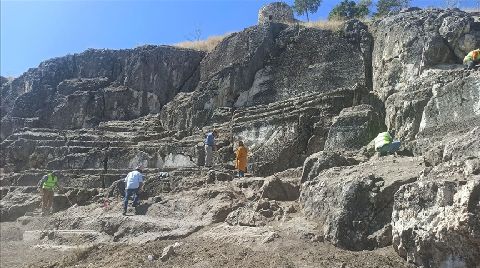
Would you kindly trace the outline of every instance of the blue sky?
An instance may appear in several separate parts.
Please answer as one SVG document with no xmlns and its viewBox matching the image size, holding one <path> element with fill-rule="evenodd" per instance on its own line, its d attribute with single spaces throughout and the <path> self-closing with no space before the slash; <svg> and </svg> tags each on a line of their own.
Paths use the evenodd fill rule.
<svg viewBox="0 0 480 268">
<path fill-rule="evenodd" d="M 173 44 L 194 38 L 196 29 L 200 30 L 202 40 L 213 35 L 222 35 L 228 32 L 238 31 L 256 24 L 258 8 L 275 0 L 130 0 L 55 0 L 41 1 L 1 0 L 1 59 L 0 72 L 2 76 L 18 76 L 29 68 L 38 66 L 40 62 L 50 58 L 81 52 L 89 48 L 107 48 L 112 49 L 131 48 L 146 44 Z M 309 17 L 314 20 L 325 18 L 329 11 L 341 0 L 323 0 L 318 12 Z M 421 7 L 434 6 L 441 6 L 444 0 L 412 0 L 412 5 Z M 475 0 L 460 0 L 463 7 L 475 7 Z M 289 5 L 293 4 L 294 0 L 285 0 Z M 297 17 L 306 21 L 306 17 Z"/>
</svg>

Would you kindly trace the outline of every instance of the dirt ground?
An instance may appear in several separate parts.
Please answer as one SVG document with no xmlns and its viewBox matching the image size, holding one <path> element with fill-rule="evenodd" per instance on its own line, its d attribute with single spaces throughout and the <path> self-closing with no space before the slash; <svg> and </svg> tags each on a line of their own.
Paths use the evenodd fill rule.
<svg viewBox="0 0 480 268">
<path fill-rule="evenodd" d="M 229 226 L 224 223 L 207 227 L 184 239 L 156 241 L 140 245 L 131 245 L 120 243 L 101 243 L 86 247 L 80 244 L 78 248 L 47 245 L 23 241 L 21 239 L 21 231 L 15 223 L 1 223 L 1 267 L 143 267 L 246 267 L 352 267 L 410 267 L 389 247 L 371 251 L 353 252 L 336 248 L 329 244 L 312 240 L 311 237 L 302 237 L 292 231 L 291 226 L 257 227 Z M 174 248 L 174 254 L 166 261 L 159 260 L 164 248 L 177 242 L 178 247 Z M 153 255 L 153 260 L 148 260 L 148 255 Z M 289 224 L 298 224 L 298 222 L 293 222 Z"/>
</svg>

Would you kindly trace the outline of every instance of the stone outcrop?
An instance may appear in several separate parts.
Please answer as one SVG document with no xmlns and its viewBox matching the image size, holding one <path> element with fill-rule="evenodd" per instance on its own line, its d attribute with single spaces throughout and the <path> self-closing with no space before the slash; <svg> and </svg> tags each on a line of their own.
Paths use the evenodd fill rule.
<svg viewBox="0 0 480 268">
<path fill-rule="evenodd" d="M 329 130 L 324 150 L 329 151 L 353 151 L 358 150 L 367 144 L 375 138 L 377 134 L 385 130 L 381 117 L 375 112 L 373 107 L 369 105 L 360 105 L 352 107 L 346 108 L 340 112 L 340 114 L 335 119 Z"/>
<path fill-rule="evenodd" d="M 2 101 L 1 105 L 2 121 L 2 139 L 17 129 L 24 127 L 49 127 L 61 129 L 75 129 L 85 127 L 93 127 L 104 121 L 117 120 L 130 120 L 152 113 L 156 113 L 180 91 L 193 91 L 199 76 L 198 65 L 205 53 L 195 51 L 164 46 L 145 46 L 129 50 L 88 50 L 82 53 L 49 60 L 42 63 L 36 68 L 30 70 L 19 77 L 8 83 L 2 84 Z"/>
<path fill-rule="evenodd" d="M 434 69 L 425 71 L 416 82 L 409 83 L 405 90 L 412 87 L 416 90 L 398 92 L 391 95 L 386 101 L 386 124 L 389 128 L 397 130 L 397 136 L 407 140 L 411 140 L 433 136 L 442 136 L 448 133 L 463 129 L 467 129 L 478 126 L 480 112 L 475 108 L 478 102 L 480 87 L 479 81 L 480 75 L 478 72 L 470 72 L 457 69 L 455 70 L 445 70 Z"/>
<path fill-rule="evenodd" d="M 480 45 L 480 26 L 468 13 L 458 10 L 440 10 L 434 9 L 408 11 L 377 21 L 373 27 L 374 44 L 373 57 L 373 89 L 378 98 L 385 102 L 386 116 L 385 123 L 389 129 L 396 129 L 398 138 L 405 140 L 414 140 L 417 134 L 432 127 L 447 132 L 459 127 L 465 127 L 472 123 L 478 122 L 478 111 L 474 109 L 479 90 L 478 73 L 461 70 L 459 65 L 466 54 L 471 50 Z M 455 105 L 467 100 L 473 102 L 464 106 Z M 454 117 L 446 119 L 453 113 Z"/>
<path fill-rule="evenodd" d="M 462 182 L 439 180 L 415 182 L 401 187 L 395 195 L 392 218 L 393 246 L 400 256 L 417 265 L 425 267 L 476 267 L 480 258 L 480 177 L 476 176 Z"/>
<path fill-rule="evenodd" d="M 301 189 L 300 201 L 304 211 L 307 216 L 318 223 L 324 234 L 325 239 L 337 246 L 352 250 L 362 250 L 385 246 L 391 243 L 391 231 L 389 227 L 393 206 L 393 195 L 402 185 L 413 182 L 419 177 L 422 166 L 412 163 L 420 159 L 386 157 L 355 166 L 331 168 L 320 172 L 318 176 L 303 183 Z"/>
<path fill-rule="evenodd" d="M 375 91 L 382 100 L 386 100 L 392 93 L 396 92 L 410 82 L 415 81 L 420 74 L 426 69 L 436 67 L 442 64 L 461 62 L 465 55 L 479 45 L 479 33 L 478 25 L 468 13 L 458 10 L 449 10 L 432 9 L 428 10 L 417 10 L 411 11 L 407 10 L 396 15 L 387 17 L 373 24 L 374 34 L 373 68 L 374 72 L 373 83 Z"/>
<path fill-rule="evenodd" d="M 347 160 L 342 154 L 335 152 L 330 152 L 322 151 L 311 155 L 305 160 L 302 173 L 301 182 L 309 181 L 315 178 L 324 170 L 334 167 L 347 166 L 353 164 L 352 161 Z"/>
<path fill-rule="evenodd" d="M 10 189 L 4 195 L 3 193 L 0 202 L 0 217 L 1 221 L 11 221 L 16 219 L 19 217 L 24 216 L 26 212 L 32 211 L 36 208 L 40 206 L 40 196 L 36 195 L 37 189 L 36 187 L 21 187 Z"/>
<path fill-rule="evenodd" d="M 271 228 L 309 222 L 298 235 L 314 243 L 325 241 L 349 250 L 368 250 L 393 245 L 401 257 L 423 267 L 473 267 L 479 258 L 479 216 L 480 131 L 480 72 L 463 70 L 460 64 L 465 53 L 479 45 L 480 27 L 471 14 L 458 10 L 423 10 L 412 8 L 378 20 L 368 26 L 357 20 L 348 20 L 338 32 L 278 22 L 290 19 L 291 10 L 282 5 L 270 22 L 268 9 L 263 10 L 260 24 L 226 36 L 210 53 L 164 46 L 147 46 L 126 50 L 92 50 L 46 61 L 15 79 L 1 79 L 1 99 L 0 211 L 1 221 L 13 221 L 20 217 L 19 224 L 29 226 L 39 220 L 33 213 L 39 202 L 35 184 L 49 170 L 58 170 L 63 188 L 55 198 L 55 214 L 45 223 L 57 229 L 48 233 L 38 229 L 42 241 L 67 239 L 72 229 L 83 229 L 79 242 L 90 235 L 97 242 L 141 244 L 155 240 L 180 239 L 217 222 L 222 229 L 269 230 L 265 242 L 274 243 L 281 239 Z M 138 164 L 144 164 L 146 177 L 141 205 L 127 212 L 136 216 L 127 218 L 120 215 L 119 184 L 128 172 Z M 368 146 L 376 135 L 387 128 L 394 129 L 403 146 L 402 156 L 374 157 Z M 236 178 L 233 163 L 235 146 L 241 139 L 249 149 L 247 178 Z M 213 168 L 204 168 L 204 134 L 214 128 L 218 130 Z"/>
<path fill-rule="evenodd" d="M 281 24 L 268 24 L 249 28 L 242 32 L 228 36 L 202 61 L 200 82 L 195 92 L 179 96 L 162 110 L 162 120 L 166 129 L 187 129 L 213 123 L 208 121 L 216 110 L 225 107 L 247 107 L 262 104 L 266 104 L 314 93 L 322 93 L 335 90 L 339 88 L 351 88 L 356 84 L 366 84 L 366 66 L 370 64 L 363 56 L 359 41 L 349 35 L 335 34 L 329 31 L 293 26 L 287 27 Z M 349 63 L 345 62 L 332 55 L 342 55 L 349 58 Z"/>
</svg>

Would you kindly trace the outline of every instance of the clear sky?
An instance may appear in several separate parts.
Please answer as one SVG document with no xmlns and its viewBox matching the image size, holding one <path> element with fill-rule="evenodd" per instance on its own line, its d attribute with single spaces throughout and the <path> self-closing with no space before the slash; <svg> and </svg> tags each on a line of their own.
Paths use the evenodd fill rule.
<svg viewBox="0 0 480 268">
<path fill-rule="evenodd" d="M 201 40 L 213 35 L 222 35 L 228 32 L 238 31 L 256 24 L 259 7 L 276 0 L 108 0 L 37 0 L 33 1 L 9 0 L 1 0 L 1 59 L 0 72 L 2 76 L 18 76 L 29 68 L 38 66 L 40 62 L 50 58 L 81 52 L 89 48 L 107 48 L 111 49 L 132 48 L 146 44 L 173 44 L 195 38 L 197 29 L 201 34 Z M 342 0 L 323 0 L 318 12 L 309 17 L 314 20 L 325 18 L 330 10 Z M 442 6 L 445 0 L 411 0 L 412 6 Z M 462 7 L 473 8 L 476 0 L 460 0 Z M 292 5 L 295 0 L 286 0 L 285 3 Z M 306 17 L 297 17 L 306 21 Z"/>
</svg>

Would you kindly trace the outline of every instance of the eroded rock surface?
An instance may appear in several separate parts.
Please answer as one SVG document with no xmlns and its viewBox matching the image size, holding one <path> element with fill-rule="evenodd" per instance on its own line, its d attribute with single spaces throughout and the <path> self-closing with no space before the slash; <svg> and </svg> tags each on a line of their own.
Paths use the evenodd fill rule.
<svg viewBox="0 0 480 268">
<path fill-rule="evenodd" d="M 378 20 L 368 26 L 357 20 L 348 21 L 337 31 L 267 22 L 227 36 L 209 53 L 164 46 L 146 46 L 128 50 L 94 50 L 46 61 L 15 79 L 1 78 L 2 114 L 0 170 L 1 222 L 16 220 L 15 238 L 20 229 L 29 231 L 23 236 L 32 243 L 51 248 L 76 248 L 76 241 L 96 252 L 95 245 L 124 243 L 149 246 L 167 239 L 206 238 L 237 244 L 254 241 L 254 247 L 297 241 L 293 248 L 329 243 L 348 250 L 361 251 L 393 245 L 401 257 L 423 267 L 474 267 L 478 258 L 478 175 L 480 171 L 479 142 L 479 72 L 463 70 L 461 60 L 466 53 L 479 45 L 480 27 L 476 15 L 458 10 L 423 10 L 411 8 Z M 122 216 L 119 183 L 137 164 L 144 164 L 146 177 L 141 205 Z M 55 198 L 55 213 L 47 219 L 36 215 L 39 197 L 34 186 L 48 170 L 58 170 L 63 188 Z M 402 156 L 373 157 L 368 145 L 375 136 L 386 128 L 395 130 L 402 143 Z M 243 140 L 249 150 L 247 178 L 236 178 L 233 162 L 237 140 Z M 219 130 L 213 168 L 204 168 L 204 134 L 214 128 Z M 357 261 L 332 263 L 329 248 L 328 260 L 322 266 L 357 267 L 373 265 L 362 257 L 373 255 L 365 251 L 353 253 Z M 294 263 L 284 258 L 274 266 L 302 266 L 310 253 Z M 164 262 L 168 265 L 177 262 L 183 246 Z M 380 266 L 403 266 L 384 257 Z M 234 253 L 234 263 L 248 255 Z M 219 261 L 204 267 L 225 266 L 225 262 Z M 194 237 L 202 229 L 205 236 Z M 155 259 L 162 254 L 149 252 Z M 197 259 L 187 266 L 197 265 Z"/>
<path fill-rule="evenodd" d="M 325 239 L 340 247 L 352 250 L 361 250 L 370 249 L 380 246 L 385 246 L 383 236 L 392 237 L 387 226 L 390 224 L 393 205 L 393 194 L 403 185 L 415 181 L 419 176 L 423 168 L 420 164 L 419 159 L 404 157 L 400 158 L 390 157 L 386 157 L 354 166 L 330 168 L 321 172 L 314 178 L 302 184 L 300 199 L 305 214 L 311 219 L 318 222 L 322 228 Z"/>
<path fill-rule="evenodd" d="M 476 267 L 480 258 L 480 177 L 476 176 L 467 181 L 460 182 L 447 180 L 421 181 L 402 186 L 395 195 L 392 218 L 393 246 L 400 255 L 409 261 L 423 267 Z"/>
</svg>

